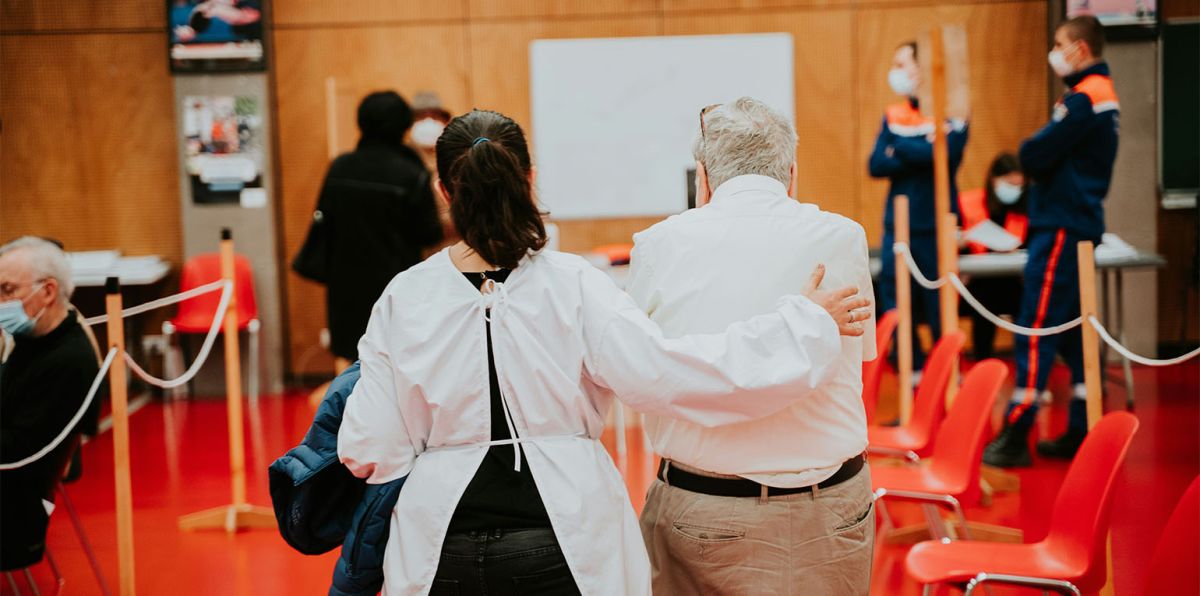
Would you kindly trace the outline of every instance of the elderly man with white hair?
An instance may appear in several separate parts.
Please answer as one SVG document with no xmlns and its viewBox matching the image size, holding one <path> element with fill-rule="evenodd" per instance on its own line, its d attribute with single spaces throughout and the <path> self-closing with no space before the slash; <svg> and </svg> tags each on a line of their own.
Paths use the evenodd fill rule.
<svg viewBox="0 0 1200 596">
<path fill-rule="evenodd" d="M 52 441 L 70 422 L 82 404 L 99 367 L 95 350 L 69 303 L 73 287 L 66 255 L 58 245 L 40 238 L 22 237 L 0 247 L 0 327 L 12 349 L 0 368 L 0 461 L 11 463 L 33 455 Z M 0 473 L 0 571 L 27 567 L 42 558 L 54 484 L 62 472 L 74 440 L 68 440 L 47 456 L 20 468 Z M 73 433 L 94 426 L 97 410 L 94 406 Z"/>
<path fill-rule="evenodd" d="M 849 595 L 868 594 L 875 524 L 870 477 L 863 455 L 867 442 L 861 379 L 861 362 L 875 358 L 873 314 L 865 309 L 853 313 L 865 332 L 862 337 L 841 337 L 841 363 L 827 381 L 782 411 L 758 420 L 711 428 L 667 418 L 646 416 L 646 430 L 655 452 L 662 456 L 657 479 L 649 490 L 640 523 L 653 568 L 653 592 L 664 594 L 766 594 Z M 870 298 L 872 290 L 865 233 L 858 223 L 788 196 L 795 184 L 797 134 L 785 117 L 758 100 L 745 98 L 703 109 L 693 152 L 697 162 L 697 207 L 636 235 L 627 290 L 669 337 L 719 331 L 735 321 L 771 311 L 779 298 L 799 291 L 798 284 L 823 265 L 831 287 L 857 285 L 860 295 Z"/>
</svg>

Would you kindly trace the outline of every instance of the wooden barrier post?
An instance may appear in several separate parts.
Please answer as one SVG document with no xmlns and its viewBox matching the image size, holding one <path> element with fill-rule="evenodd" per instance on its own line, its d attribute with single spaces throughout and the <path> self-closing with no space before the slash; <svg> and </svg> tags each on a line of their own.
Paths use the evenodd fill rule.
<svg viewBox="0 0 1200 596">
<path fill-rule="evenodd" d="M 913 326 L 911 298 L 911 279 L 906 259 L 900 254 L 894 254 L 890 257 L 895 259 L 895 288 L 898 319 L 896 338 L 897 366 L 899 381 L 899 391 L 898 400 L 900 425 L 908 424 L 912 414 L 913 398 L 913 354 L 912 350 Z M 894 223 L 895 243 L 901 243 L 910 246 L 909 203 L 907 196 L 899 195 L 894 198 Z"/>
<path fill-rule="evenodd" d="M 951 213 L 946 213 L 941 216 L 941 225 L 939 230 L 943 235 L 939 241 L 939 273 L 947 279 L 958 272 L 957 217 Z M 940 302 L 942 334 L 959 330 L 958 292 L 951 283 L 946 283 L 940 290 Z M 957 357 L 951 368 L 951 372 L 946 391 L 946 408 L 951 406 L 958 390 L 959 378 L 959 361 Z"/>
<path fill-rule="evenodd" d="M 1090 322 L 1090 318 L 1097 316 L 1097 306 L 1094 249 L 1094 245 L 1087 241 L 1081 241 L 1077 245 L 1080 297 L 1080 311 L 1083 321 L 1081 329 L 1087 408 L 1087 424 L 1090 431 L 1103 417 L 1102 389 L 1103 391 L 1102 366 L 1100 351 L 1100 339 L 1096 330 Z M 1106 551 L 1107 561 L 1107 581 L 1100 594 L 1107 596 L 1113 595 L 1112 562 L 1112 544 L 1110 531 L 1107 541 Z"/>
<path fill-rule="evenodd" d="M 329 76 L 325 82 L 327 141 L 327 153 L 330 160 L 334 159 L 338 154 L 338 147 L 337 94 L 337 85 L 335 77 Z"/>
<path fill-rule="evenodd" d="M 136 593 L 132 517 L 132 496 L 129 439 L 127 381 L 126 375 L 124 331 L 123 308 L 118 277 L 107 277 L 106 282 L 106 294 L 107 332 L 109 349 L 117 349 L 108 371 L 113 426 L 114 464 L 114 475 L 116 498 L 116 516 L 119 570 L 119 593 L 123 596 L 131 596 Z"/>
<path fill-rule="evenodd" d="M 179 527 L 186 530 L 223 528 L 230 534 L 242 528 L 275 527 L 276 523 L 273 512 L 269 509 L 248 505 L 246 495 L 243 408 L 242 401 L 236 286 L 230 292 L 223 323 L 227 403 L 231 472 L 232 504 L 180 517 Z M 222 278 L 232 284 L 236 283 L 234 246 L 230 230 L 226 228 L 221 231 L 220 253 Z"/>
<path fill-rule="evenodd" d="M 956 234 L 957 220 L 952 214 L 950 191 L 950 173 L 947 118 L 951 115 L 965 118 L 965 114 L 950 114 L 968 110 L 969 102 L 966 96 L 966 44 L 965 33 L 961 27 L 935 26 L 928 33 L 930 89 L 933 119 L 935 128 L 933 143 L 934 189 L 938 252 L 938 275 L 945 276 L 957 269 L 958 244 Z M 941 333 L 948 333 L 958 329 L 958 296 L 954 287 L 947 283 L 939 291 Z M 947 84 L 948 73 L 946 49 L 948 45 L 959 54 L 954 56 L 954 88 L 951 93 Z M 947 387 L 947 407 L 951 404 L 957 389 L 958 377 L 956 368 Z"/>
</svg>

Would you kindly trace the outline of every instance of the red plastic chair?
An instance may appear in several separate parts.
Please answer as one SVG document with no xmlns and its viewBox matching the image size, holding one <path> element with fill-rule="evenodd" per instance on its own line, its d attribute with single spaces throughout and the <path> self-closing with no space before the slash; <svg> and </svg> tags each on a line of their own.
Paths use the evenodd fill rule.
<svg viewBox="0 0 1200 596">
<path fill-rule="evenodd" d="M 961 506 L 962 502 L 977 499 L 979 495 L 981 458 L 983 449 L 989 436 L 991 409 L 1008 373 L 1006 365 L 997 359 L 988 359 L 978 364 L 969 371 L 948 415 L 938 430 L 931 455 L 922 466 L 873 468 L 871 473 L 876 500 L 888 498 L 929 503 L 950 508 L 958 518 L 965 536 L 970 538 Z M 941 528 L 931 527 L 934 536 L 942 535 Z"/>
<path fill-rule="evenodd" d="M 1165 526 L 1150 563 L 1150 576 L 1144 594 L 1148 596 L 1167 594 L 1182 596 L 1200 596 L 1200 475 L 1191 482 Z"/>
<path fill-rule="evenodd" d="M 980 586 L 991 583 L 1002 583 L 1036 588 L 1061 594 L 1077 595 L 1098 591 L 1106 581 L 1105 538 L 1108 532 L 1112 487 L 1138 425 L 1135 416 L 1125 412 L 1115 412 L 1107 415 L 1090 431 L 1069 469 L 1055 501 L 1048 535 L 1043 541 L 1027 544 L 1012 544 L 966 541 L 944 543 L 929 541 L 915 545 L 906 557 L 906 572 L 926 587 L 927 594 L 933 584 L 946 583 L 960 585 L 969 596 Z"/>
<path fill-rule="evenodd" d="M 957 364 L 965 342 L 965 334 L 957 331 L 943 335 L 935 345 L 927 361 L 921 383 L 915 392 L 913 413 L 908 424 L 897 427 L 868 426 L 868 452 L 873 454 L 903 457 L 915 462 L 931 453 L 933 446 L 932 440 L 945 413 L 945 393 L 952 373 Z"/>
<path fill-rule="evenodd" d="M 258 318 L 252 266 L 248 257 L 235 254 L 234 290 L 236 299 L 236 312 L 239 331 L 247 331 L 249 342 L 249 398 L 256 399 L 258 395 L 258 371 L 261 357 L 258 336 L 261 325 Z M 169 321 L 164 323 L 162 329 L 169 347 L 173 334 L 208 334 L 220 302 L 221 292 L 215 290 L 179 303 L 177 314 Z M 181 274 L 180 293 L 222 279 L 220 257 L 219 253 L 208 253 L 194 256 L 185 262 Z M 175 359 L 170 357 L 171 350 L 169 348 L 164 356 L 164 370 L 169 377 L 173 378 L 183 373 L 175 365 Z"/>
<path fill-rule="evenodd" d="M 873 421 L 877 407 L 880 384 L 891 345 L 894 332 L 899 322 L 898 312 L 893 309 L 886 312 L 878 320 L 876 332 L 876 358 L 863 364 L 862 374 L 863 380 L 862 396 L 867 420 L 870 425 Z"/>
</svg>

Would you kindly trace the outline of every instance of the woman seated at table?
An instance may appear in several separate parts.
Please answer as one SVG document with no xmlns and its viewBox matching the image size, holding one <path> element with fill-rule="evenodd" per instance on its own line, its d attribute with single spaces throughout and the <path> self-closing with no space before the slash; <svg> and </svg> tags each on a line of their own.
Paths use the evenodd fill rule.
<svg viewBox="0 0 1200 596">
<path fill-rule="evenodd" d="M 1021 246 L 1024 246 L 1028 224 L 1025 178 L 1016 154 L 1002 151 L 991 161 L 984 188 L 961 192 L 959 198 L 963 230 L 969 230 L 985 220 L 990 220 L 1021 240 Z M 984 306 L 994 313 L 1016 315 L 1020 305 L 1022 283 L 1020 278 L 1004 277 L 980 277 L 967 280 L 967 287 Z M 973 355 L 977 360 L 993 357 L 996 327 L 968 305 L 963 305 L 972 320 Z M 989 252 L 988 248 L 975 242 L 966 242 L 965 251 L 976 255 Z"/>
</svg>

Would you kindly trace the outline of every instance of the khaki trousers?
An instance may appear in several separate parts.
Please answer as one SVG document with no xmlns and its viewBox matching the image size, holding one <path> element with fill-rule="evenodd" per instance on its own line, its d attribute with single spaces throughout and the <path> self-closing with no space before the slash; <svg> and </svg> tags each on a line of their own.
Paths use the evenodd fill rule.
<svg viewBox="0 0 1200 596">
<path fill-rule="evenodd" d="M 767 594 L 821 596 L 866 596 L 869 591 L 875 529 L 875 519 L 869 470 L 866 466 L 853 478 L 830 488 L 809 493 L 772 497 L 765 503 L 756 497 L 720 497 L 691 492 L 655 480 L 649 490 L 640 523 L 652 567 L 652 585 L 655 596 L 730 594 Z"/>
</svg>

